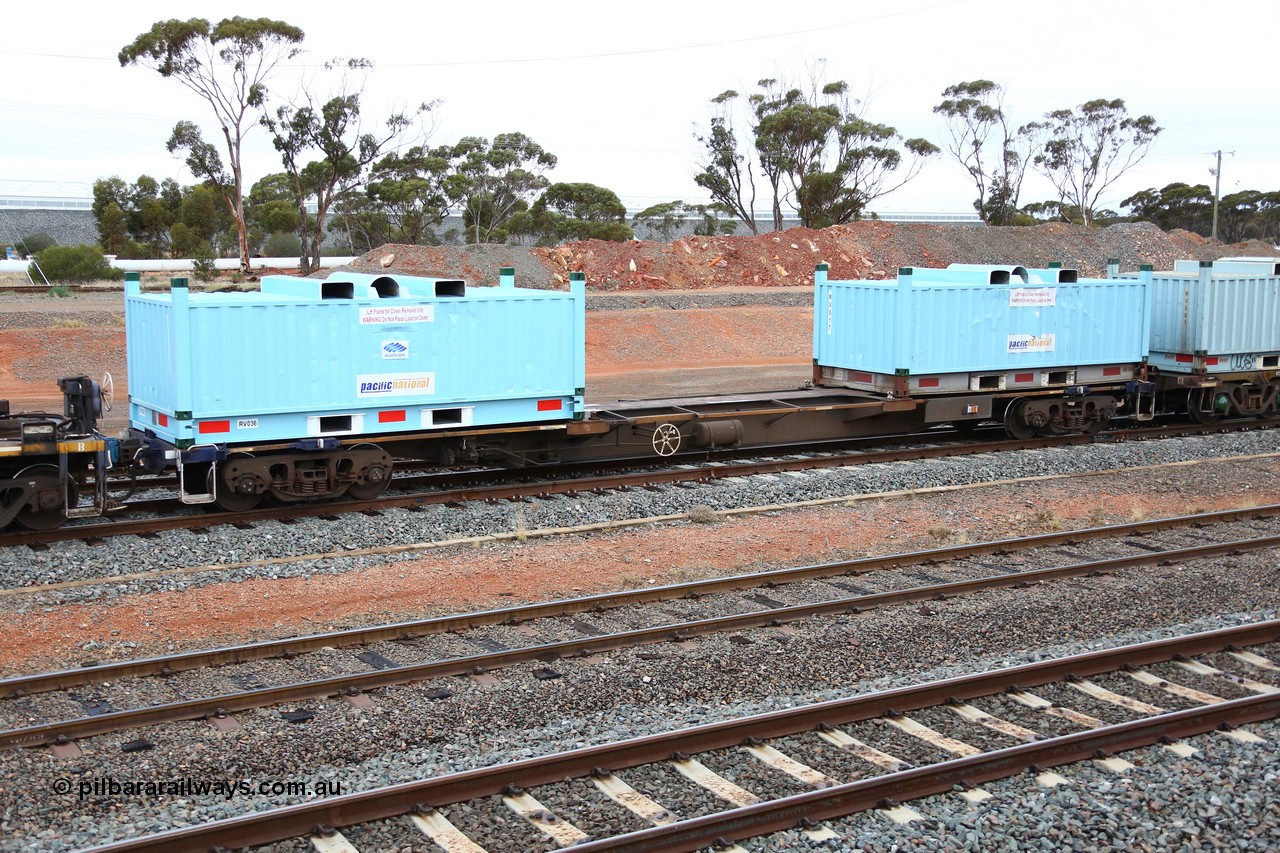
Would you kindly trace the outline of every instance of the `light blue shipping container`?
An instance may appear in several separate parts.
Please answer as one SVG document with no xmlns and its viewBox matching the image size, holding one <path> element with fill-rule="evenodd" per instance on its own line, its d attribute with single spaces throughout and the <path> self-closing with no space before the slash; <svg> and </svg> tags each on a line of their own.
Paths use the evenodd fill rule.
<svg viewBox="0 0 1280 853">
<path fill-rule="evenodd" d="M 1152 302 L 1153 306 L 1151 349 L 1152 362 L 1164 370 L 1178 372 L 1205 371 L 1211 373 L 1275 369 L 1280 358 L 1280 258 L 1240 258 L 1212 262 L 1178 261 L 1173 271 L 1154 272 L 1152 279 Z"/>
<path fill-rule="evenodd" d="M 569 292 L 516 288 L 513 273 L 503 269 L 498 287 L 471 287 L 458 280 L 334 273 L 324 280 L 279 276 L 264 276 L 259 292 L 191 294 L 181 279 L 166 293 L 142 293 L 138 280 L 126 281 L 126 315 L 131 425 L 177 445 L 284 441 L 563 421 L 582 416 L 585 381 L 585 285 L 576 273 Z"/>
<path fill-rule="evenodd" d="M 1029 271 L 1022 267 L 961 265 L 948 270 L 902 269 L 895 281 L 829 281 L 824 264 L 815 273 L 814 357 L 816 366 L 851 371 L 847 385 L 883 391 L 883 377 L 933 375 L 959 376 L 959 381 L 932 386 L 936 393 L 962 389 L 1004 388 L 1003 379 L 997 385 L 971 384 L 966 377 L 981 372 L 1022 377 L 1028 371 L 1107 365 L 1140 365 L 1147 353 L 1149 310 L 1146 280 L 1076 279 L 1074 272 L 1056 269 Z M 1082 371 L 1080 381 L 1132 375 L 1108 369 L 1107 373 Z"/>
</svg>

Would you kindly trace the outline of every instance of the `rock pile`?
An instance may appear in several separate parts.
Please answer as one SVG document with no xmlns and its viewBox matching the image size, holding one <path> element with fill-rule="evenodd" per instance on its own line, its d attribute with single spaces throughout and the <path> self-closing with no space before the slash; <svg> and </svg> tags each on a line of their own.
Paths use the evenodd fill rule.
<svg viewBox="0 0 1280 853">
<path fill-rule="evenodd" d="M 595 240 L 569 243 L 554 247 L 484 246 L 384 246 L 356 260 L 351 269 L 369 272 L 393 271 L 406 274 L 465 278 L 476 283 L 496 282 L 497 267 L 515 267 L 518 284 L 566 288 L 570 271 L 583 271 L 591 291 L 649 290 L 795 286 L 811 285 L 814 265 L 827 262 L 833 279 L 874 279 L 892 277 L 899 267 L 944 267 L 951 263 L 1016 263 L 1031 267 L 1047 267 L 1052 261 L 1079 270 L 1083 276 L 1104 276 L 1107 259 L 1120 259 L 1122 270 L 1135 270 L 1141 263 L 1168 270 L 1179 259 L 1214 260 L 1226 256 L 1276 255 L 1276 248 L 1260 240 L 1227 246 L 1184 231 L 1166 232 L 1149 223 L 1124 223 L 1100 229 L 1057 223 L 1033 227 L 988 227 L 957 225 L 907 224 L 866 221 L 818 230 L 798 228 L 752 236 L 684 237 L 668 243 L 635 240 L 621 243 Z M 382 265 L 388 255 L 395 256 L 389 265 Z"/>
</svg>

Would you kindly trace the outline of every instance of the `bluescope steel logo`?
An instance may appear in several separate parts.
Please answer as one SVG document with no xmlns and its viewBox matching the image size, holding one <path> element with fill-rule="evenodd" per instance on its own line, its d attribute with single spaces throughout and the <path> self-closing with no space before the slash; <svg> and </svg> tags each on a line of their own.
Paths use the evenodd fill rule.
<svg viewBox="0 0 1280 853">
<path fill-rule="evenodd" d="M 357 376 L 357 398 L 377 398 L 416 395 L 427 395 L 435 393 L 434 373 L 430 372 L 416 373 L 368 374 Z"/>
<path fill-rule="evenodd" d="M 1053 352 L 1055 348 L 1055 336 L 1053 333 L 1039 336 L 1024 334 L 1008 335 L 1007 353 L 1033 352 Z"/>
<path fill-rule="evenodd" d="M 409 353 L 409 341 L 405 340 L 386 340 L 382 342 L 381 351 L 381 356 L 383 360 L 404 360 L 408 359 Z"/>
</svg>

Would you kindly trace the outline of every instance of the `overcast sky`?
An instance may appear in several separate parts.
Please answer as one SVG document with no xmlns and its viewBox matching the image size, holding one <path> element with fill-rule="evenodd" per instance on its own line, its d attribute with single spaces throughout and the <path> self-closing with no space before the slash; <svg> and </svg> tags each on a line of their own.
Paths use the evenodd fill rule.
<svg viewBox="0 0 1280 853">
<path fill-rule="evenodd" d="M 1212 183 L 1213 152 L 1223 150 L 1222 191 L 1280 189 L 1280 86 L 1273 43 L 1280 26 L 1278 0 L 1227 0 L 1195 5 L 1177 0 L 1075 0 L 1065 3 L 1030 0 L 847 0 L 613 3 L 568 1 L 394 4 L 261 2 L 236 5 L 136 0 L 123 4 L 73 1 L 55 4 L 19 3 L 6 7 L 1 65 L 0 195 L 89 195 L 92 181 L 116 175 L 131 183 L 142 174 L 193 184 L 192 175 L 164 147 L 176 120 L 201 122 L 210 141 L 220 140 L 209 106 L 182 85 L 141 66 L 120 68 L 117 52 L 157 21 L 173 18 L 242 16 L 281 19 L 306 31 L 305 55 L 277 72 L 271 90 L 286 97 L 327 58 L 359 55 L 375 61 L 361 100 L 366 121 L 423 101 L 440 99 L 429 143 L 438 146 L 466 136 L 522 131 L 560 159 L 551 181 L 595 183 L 613 190 L 633 212 L 663 200 L 707 201 L 692 179 L 702 152 L 693 131 L 708 127 L 710 98 L 730 88 L 749 94 L 762 77 L 804 80 L 822 63 L 822 80 L 844 80 L 866 103 L 866 117 L 942 145 L 946 130 L 932 110 L 949 84 L 986 77 L 1007 88 L 1005 108 L 1017 125 L 1095 98 L 1124 98 L 1131 115 L 1152 114 L 1164 129 L 1147 158 L 1101 199 L 1111 209 L 1135 191 L 1176 181 Z M 872 205 L 880 211 L 970 211 L 975 192 L 962 168 L 945 153 L 933 159 L 912 183 Z M 281 166 L 261 129 L 245 148 L 246 186 Z M 1047 181 L 1032 175 L 1023 187 L 1022 203 L 1054 197 Z"/>
</svg>

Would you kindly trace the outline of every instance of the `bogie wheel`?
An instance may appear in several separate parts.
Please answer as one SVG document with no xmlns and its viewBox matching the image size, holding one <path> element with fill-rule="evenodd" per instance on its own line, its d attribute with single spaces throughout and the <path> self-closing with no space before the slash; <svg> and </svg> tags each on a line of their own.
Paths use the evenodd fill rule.
<svg viewBox="0 0 1280 853">
<path fill-rule="evenodd" d="M 1200 424 L 1210 424 L 1219 420 L 1222 415 L 1212 408 L 1217 389 L 1192 389 L 1188 392 L 1187 403 L 1187 411 L 1192 420 Z M 1205 409 L 1205 402 L 1209 403 L 1209 409 Z"/>
<path fill-rule="evenodd" d="M 1086 434 L 1091 435 L 1102 432 L 1108 425 L 1114 415 L 1114 411 L 1108 407 L 1099 411 L 1097 419 L 1089 422 L 1082 431 Z"/>
<path fill-rule="evenodd" d="M 19 511 L 15 518 L 16 523 L 29 530 L 38 531 L 52 530 L 62 525 L 66 521 L 65 507 L 75 505 L 78 500 L 78 489 L 74 480 L 69 477 L 65 480 L 64 489 L 59 489 L 59 467 L 48 464 L 37 464 L 29 467 L 20 472 L 15 479 L 29 478 L 36 480 L 39 510 L 34 510 L 29 506 Z"/>
<path fill-rule="evenodd" d="M 681 445 L 682 439 L 679 428 L 671 423 L 663 423 L 656 428 L 652 436 L 651 443 L 656 454 L 662 457 L 671 456 L 678 452 Z"/>
<path fill-rule="evenodd" d="M 256 507 L 265 496 L 265 492 L 253 491 L 244 492 L 236 488 L 236 482 L 244 483 L 248 488 L 252 488 L 257 479 L 246 475 L 242 477 L 237 475 L 236 466 L 238 460 L 253 459 L 253 454 L 241 452 L 232 454 L 217 468 L 217 478 L 214 477 L 214 466 L 210 467 L 209 482 L 209 489 L 214 495 L 214 504 L 224 511 L 231 512 L 246 512 Z"/>
<path fill-rule="evenodd" d="M 392 479 L 392 464 L 389 460 L 384 464 L 376 463 L 368 468 L 365 473 L 366 482 L 353 484 L 348 487 L 345 493 L 347 497 L 356 500 L 371 500 L 381 495 L 388 487 Z M 361 444 L 353 446 L 352 450 L 383 450 L 376 444 Z"/>
<path fill-rule="evenodd" d="M 1266 406 L 1258 413 L 1257 418 L 1265 420 L 1271 420 L 1280 418 L 1280 379 L 1273 382 L 1273 388 L 1269 390 L 1273 394 L 1270 404 Z"/>
<path fill-rule="evenodd" d="M 1035 437 L 1039 430 L 1038 428 L 1024 423 L 1020 420 L 1019 416 L 1026 402 L 1025 398 L 1017 398 L 1010 402 L 1006 410 L 1004 418 L 1004 426 L 1006 431 L 1012 438 L 1020 440 L 1027 440 Z"/>
</svg>

